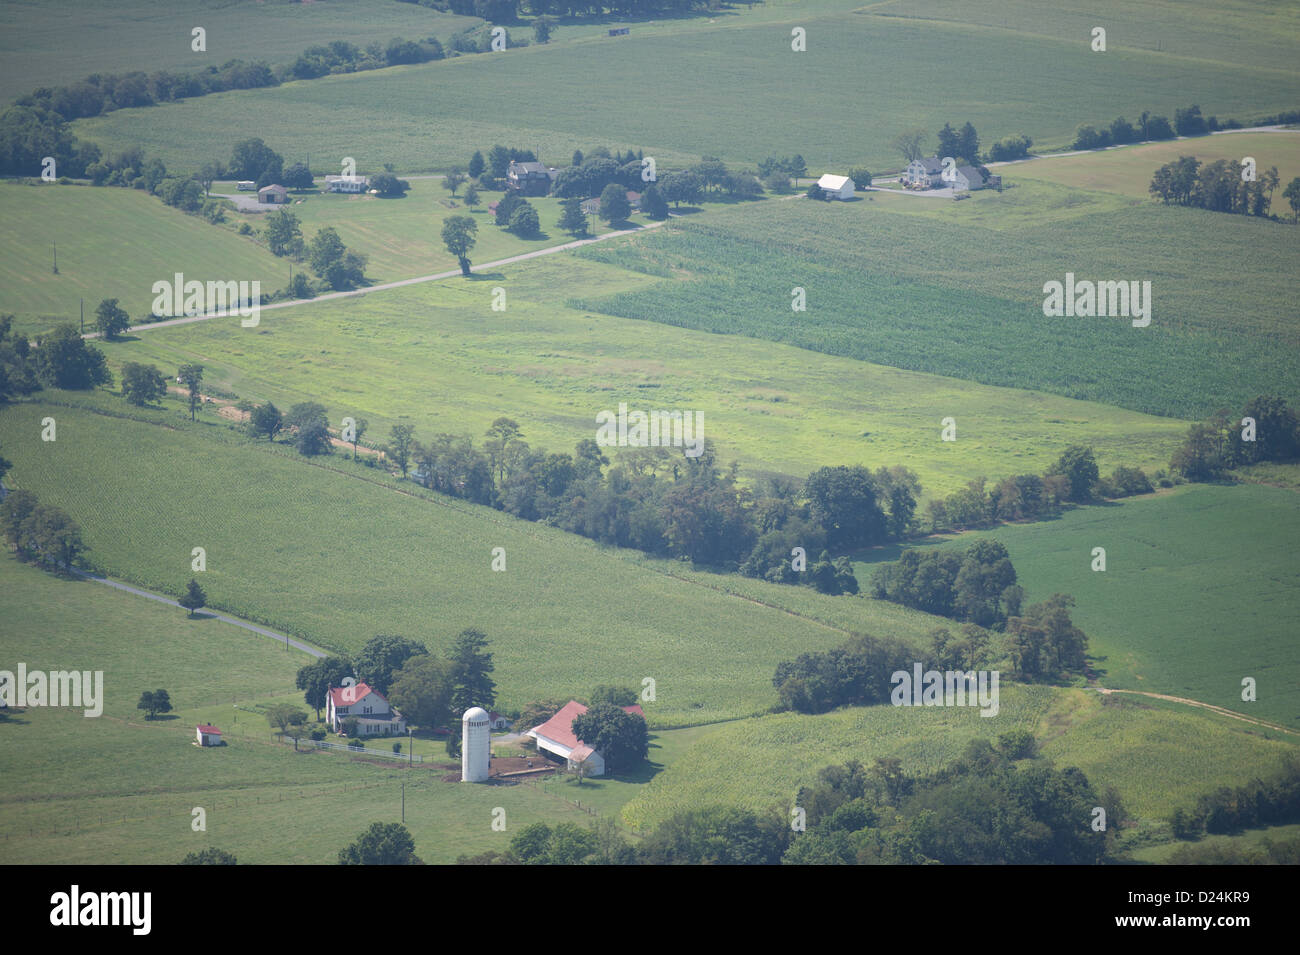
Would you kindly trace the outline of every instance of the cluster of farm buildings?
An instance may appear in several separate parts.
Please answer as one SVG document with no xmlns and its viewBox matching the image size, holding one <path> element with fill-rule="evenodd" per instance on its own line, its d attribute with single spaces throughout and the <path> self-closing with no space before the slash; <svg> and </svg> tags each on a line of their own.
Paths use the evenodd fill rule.
<svg viewBox="0 0 1300 955">
<path fill-rule="evenodd" d="M 332 732 L 344 736 L 347 720 L 357 721 L 351 729 L 357 738 L 400 736 L 407 732 L 407 721 L 379 690 L 361 681 L 354 686 L 330 688 L 326 697 L 326 722 Z M 538 753 L 548 764 L 561 764 L 570 769 L 582 766 L 587 776 L 603 776 L 606 771 L 606 762 L 602 753 L 578 739 L 572 729 L 573 720 L 587 712 L 588 707 L 572 699 L 547 721 L 530 729 L 524 734 L 535 742 Z M 462 744 L 463 778 L 469 781 L 485 781 L 488 771 L 487 747 L 490 732 L 509 729 L 513 722 L 504 715 L 474 706 L 462 716 Z M 222 731 L 213 725 L 201 724 L 196 727 L 196 744 L 200 746 L 223 746 Z M 622 707 L 625 712 L 644 718 L 644 712 L 638 704 Z"/>
</svg>

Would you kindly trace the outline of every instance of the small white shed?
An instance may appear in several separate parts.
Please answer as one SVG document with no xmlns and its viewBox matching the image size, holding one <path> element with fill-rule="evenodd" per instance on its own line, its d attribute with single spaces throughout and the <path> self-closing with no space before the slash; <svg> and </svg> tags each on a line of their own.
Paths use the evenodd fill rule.
<svg viewBox="0 0 1300 955">
<path fill-rule="evenodd" d="M 818 181 L 817 185 L 826 193 L 828 198 L 844 200 L 852 198 L 855 192 L 855 183 L 848 177 L 829 174 L 824 174 Z"/>
<path fill-rule="evenodd" d="M 222 745 L 222 734 L 220 730 L 214 726 L 205 724 L 201 724 L 196 727 L 197 744 L 201 746 L 218 746 Z"/>
</svg>

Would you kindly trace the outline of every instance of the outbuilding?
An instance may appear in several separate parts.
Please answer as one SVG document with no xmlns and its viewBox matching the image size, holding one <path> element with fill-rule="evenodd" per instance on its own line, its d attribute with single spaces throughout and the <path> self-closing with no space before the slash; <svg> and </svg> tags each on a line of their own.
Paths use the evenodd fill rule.
<svg viewBox="0 0 1300 955">
<path fill-rule="evenodd" d="M 601 753 L 577 739 L 572 730 L 573 719 L 587 712 L 588 707 L 576 701 L 570 701 L 548 721 L 528 731 L 526 735 L 535 739 L 539 753 L 554 759 L 563 760 L 568 768 L 572 769 L 581 763 L 586 765 L 586 774 L 590 776 L 601 776 L 605 774 L 605 759 Z M 644 712 L 638 704 L 622 707 L 625 712 L 644 718 Z"/>
<path fill-rule="evenodd" d="M 258 199 L 259 203 L 268 204 L 283 204 L 287 202 L 287 196 L 288 192 L 285 186 L 277 184 L 271 184 L 258 190 Z"/>
<path fill-rule="evenodd" d="M 222 733 L 217 727 L 206 724 L 201 724 L 196 727 L 196 735 L 198 746 L 218 746 L 222 745 Z"/>
<path fill-rule="evenodd" d="M 817 185 L 821 188 L 828 198 L 843 200 L 851 199 L 855 192 L 856 186 L 852 179 L 845 176 L 839 176 L 831 174 L 824 174 L 818 181 Z"/>
</svg>

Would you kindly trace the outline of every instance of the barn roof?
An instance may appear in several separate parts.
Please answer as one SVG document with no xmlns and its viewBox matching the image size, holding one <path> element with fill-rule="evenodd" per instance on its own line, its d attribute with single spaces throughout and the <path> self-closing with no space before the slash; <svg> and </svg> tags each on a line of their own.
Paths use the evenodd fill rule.
<svg viewBox="0 0 1300 955">
<path fill-rule="evenodd" d="M 831 174 L 825 174 L 817 181 L 820 188 L 836 191 L 841 190 L 850 180 L 845 176 L 839 176 Z"/>
<path fill-rule="evenodd" d="M 571 701 L 549 720 L 529 731 L 528 735 L 542 736 L 573 750 L 573 757 L 580 760 L 590 755 L 594 751 L 577 739 L 572 730 L 573 719 L 588 712 L 588 707 L 576 701 Z M 625 712 L 644 718 L 644 713 L 638 704 L 622 707 Z"/>
</svg>

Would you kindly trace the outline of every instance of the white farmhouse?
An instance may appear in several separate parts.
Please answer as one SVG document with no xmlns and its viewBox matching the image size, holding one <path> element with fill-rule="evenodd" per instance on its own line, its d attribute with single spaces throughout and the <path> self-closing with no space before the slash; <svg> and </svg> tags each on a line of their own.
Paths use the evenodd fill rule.
<svg viewBox="0 0 1300 955">
<path fill-rule="evenodd" d="M 353 175 L 349 176 L 337 175 L 326 175 L 326 179 L 328 191 L 334 193 L 346 193 L 359 194 L 366 191 L 369 186 L 369 177 Z"/>
<path fill-rule="evenodd" d="M 851 199 L 855 192 L 855 183 L 848 177 L 829 174 L 824 174 L 818 181 L 817 185 L 822 189 L 828 198 L 843 200 Z"/>
<path fill-rule="evenodd" d="M 588 776 L 600 776 L 606 773 L 605 759 L 601 753 L 577 739 L 573 734 L 572 723 L 575 718 L 586 713 L 588 708 L 577 701 L 570 701 L 548 721 L 530 730 L 526 734 L 536 741 L 538 751 L 548 757 L 563 760 L 568 768 L 573 769 L 580 763 L 585 763 Z M 623 706 L 624 711 L 644 718 L 644 713 L 639 705 Z"/>
<path fill-rule="evenodd" d="M 357 733 L 358 737 L 400 735 L 406 732 L 405 719 L 391 706 L 383 694 L 363 682 L 356 685 L 330 689 L 327 695 L 326 719 L 333 732 L 341 734 L 344 721 L 350 717 L 357 718 Z"/>
</svg>

